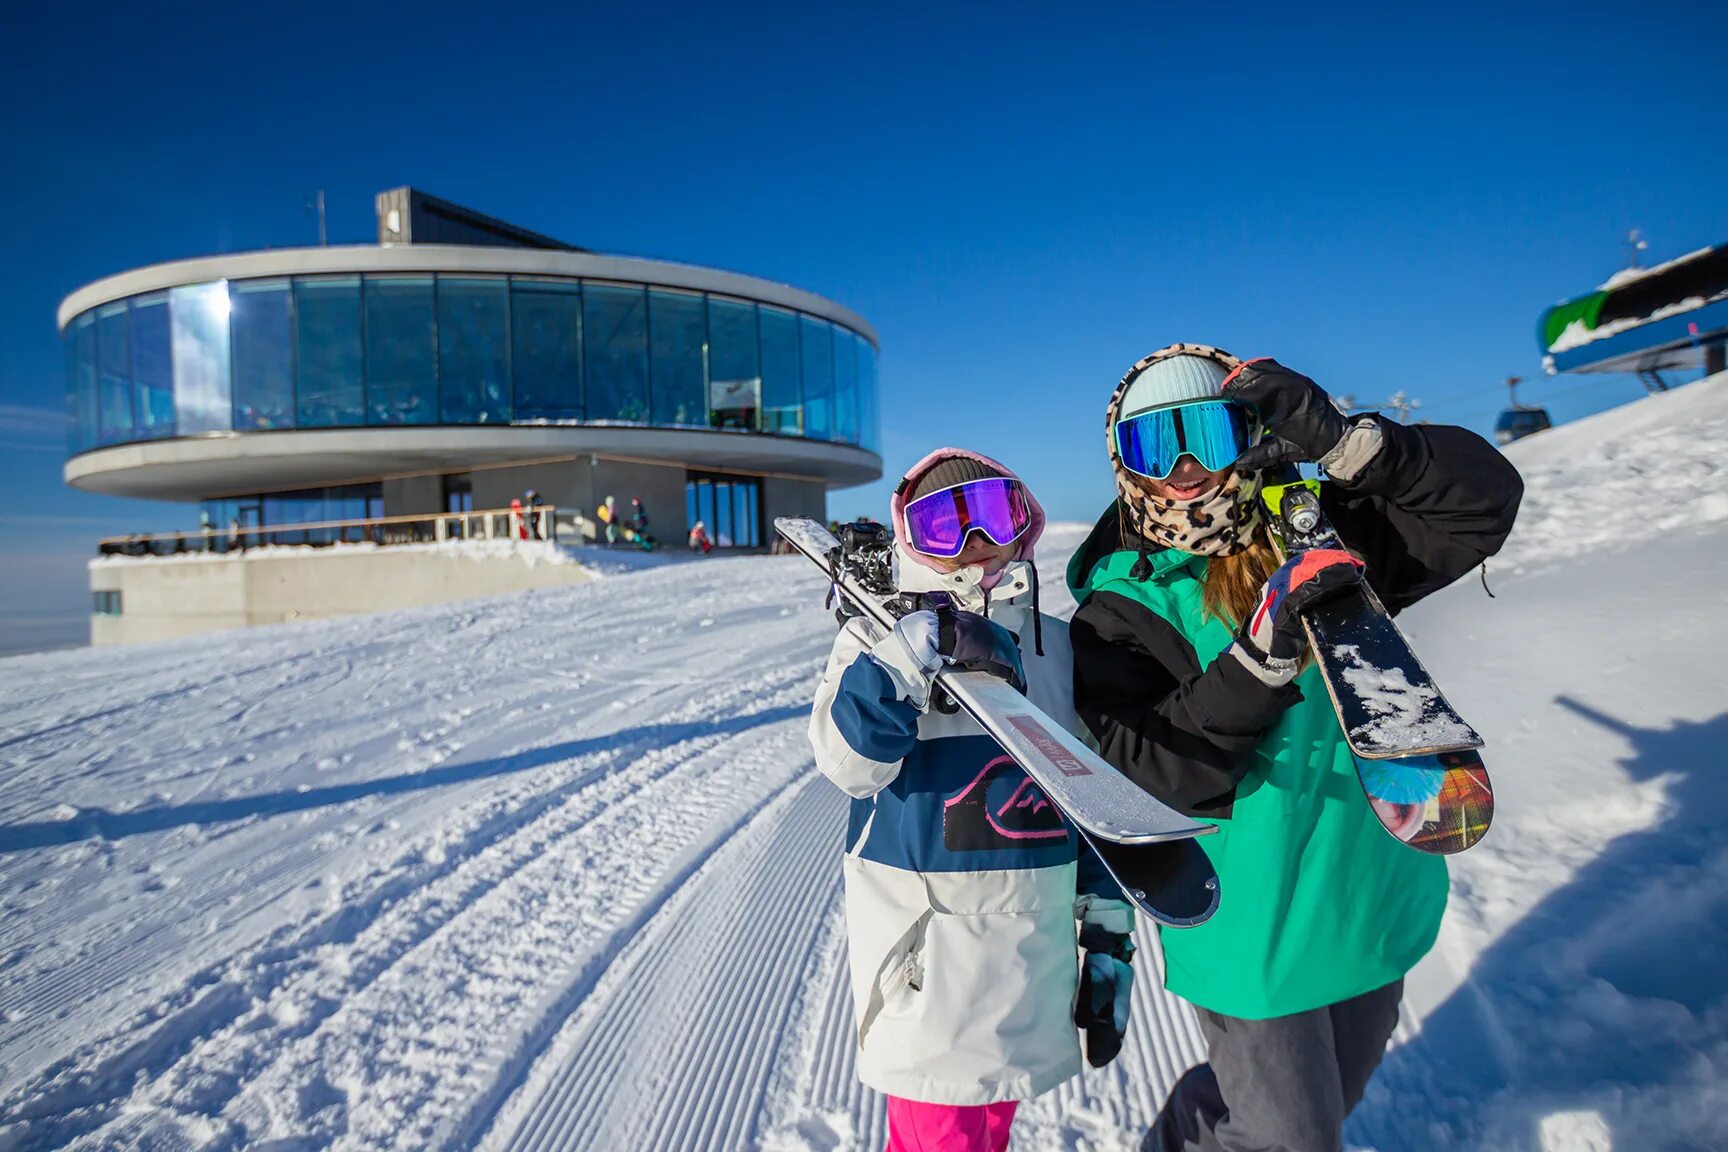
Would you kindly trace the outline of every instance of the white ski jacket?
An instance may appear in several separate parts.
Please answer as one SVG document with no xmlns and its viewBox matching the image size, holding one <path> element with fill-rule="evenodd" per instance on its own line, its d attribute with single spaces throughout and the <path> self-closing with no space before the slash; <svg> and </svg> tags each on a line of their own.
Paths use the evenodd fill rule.
<svg viewBox="0 0 1728 1152">
<path fill-rule="evenodd" d="M 1132 911 L 1101 864 L 1020 768 L 968 716 L 917 709 L 910 676 L 870 653 L 879 631 L 860 618 L 841 629 L 816 696 L 810 732 L 819 768 L 854 799 L 843 861 L 849 954 L 857 1031 L 857 1069 L 864 1083 L 892 1095 L 932 1103 L 971 1105 L 1035 1097 L 1078 1073 L 1082 1060 L 1072 1014 L 1078 978 L 1076 918 L 1085 917 L 1120 933 L 1132 930 Z M 1035 574 L 1029 562 L 1013 561 L 992 590 L 983 589 L 977 569 L 943 574 L 897 553 L 897 585 L 903 592 L 946 591 L 966 610 L 983 612 L 1019 637 L 1030 699 L 1058 722 L 1086 737 L 1072 704 L 1072 655 L 1065 621 L 1042 617 L 1043 656 L 1034 652 L 1030 601 Z"/>
</svg>

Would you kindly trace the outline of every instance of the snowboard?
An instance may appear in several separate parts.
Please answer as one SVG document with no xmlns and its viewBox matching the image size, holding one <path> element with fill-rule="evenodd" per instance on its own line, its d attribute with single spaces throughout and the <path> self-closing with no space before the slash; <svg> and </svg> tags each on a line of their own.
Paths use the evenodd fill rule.
<svg viewBox="0 0 1728 1152">
<path fill-rule="evenodd" d="M 1217 909 L 1220 893 L 1216 870 L 1194 838 L 1215 832 L 1215 828 L 1180 815 L 1134 784 L 1077 737 L 1001 679 L 985 673 L 946 668 L 937 674 L 936 687 L 990 735 L 1076 828 L 1136 907 L 1160 923 L 1179 928 L 1201 924 Z M 886 578 L 892 567 L 884 544 L 880 551 L 848 553 L 824 525 L 807 518 L 777 517 L 775 530 L 828 575 L 834 592 L 884 631 L 915 606 L 893 590 Z"/>
<path fill-rule="evenodd" d="M 1359 758 L 1373 760 L 1437 754 L 1481 748 L 1483 740 L 1451 707 L 1367 581 L 1358 590 L 1306 609 L 1302 616 L 1310 647 L 1351 750 Z M 1318 483 L 1297 478 L 1267 485 L 1263 491 L 1273 538 L 1285 559 L 1313 549 L 1347 549 L 1323 513 L 1317 494 Z"/>
<path fill-rule="evenodd" d="M 1442 856 L 1464 851 L 1479 841 L 1493 820 L 1493 788 L 1478 750 L 1482 738 L 1453 711 L 1373 591 L 1365 582 L 1360 592 L 1316 605 L 1302 616 L 1311 648 L 1350 748 L 1364 795 L 1377 819 L 1390 835 L 1414 850 Z M 1345 547 L 1320 508 L 1315 483 L 1289 475 L 1264 490 L 1274 542 L 1284 558 L 1310 549 Z"/>
</svg>

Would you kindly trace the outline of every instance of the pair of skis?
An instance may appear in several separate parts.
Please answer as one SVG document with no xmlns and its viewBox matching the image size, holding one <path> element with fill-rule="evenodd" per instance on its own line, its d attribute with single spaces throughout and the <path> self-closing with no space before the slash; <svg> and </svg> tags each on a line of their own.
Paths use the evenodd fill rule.
<svg viewBox="0 0 1728 1152">
<path fill-rule="evenodd" d="M 1156 922 L 1173 927 L 1190 927 L 1207 921 L 1218 907 L 1220 893 L 1216 870 L 1195 839 L 1216 829 L 1178 814 L 1140 788 L 1005 681 L 989 674 L 948 668 L 938 673 L 936 685 L 991 736 L 1078 829 L 1132 902 Z M 775 528 L 792 546 L 822 567 L 841 596 L 880 628 L 889 629 L 910 608 L 886 583 L 882 574 L 888 571 L 887 543 L 849 551 L 821 524 L 808 518 L 776 518 Z"/>
<path fill-rule="evenodd" d="M 1352 753 L 1363 792 L 1378 821 L 1395 839 L 1420 852 L 1445 855 L 1461 852 L 1482 839 L 1493 817 L 1493 790 L 1478 750 L 1484 741 L 1453 709 L 1407 642 L 1372 588 L 1364 581 L 1360 589 L 1309 608 L 1302 617 L 1310 646 Z M 1346 548 L 1320 507 L 1318 481 L 1303 480 L 1292 466 L 1262 489 L 1273 539 L 1285 559 L 1311 550 Z"/>
</svg>

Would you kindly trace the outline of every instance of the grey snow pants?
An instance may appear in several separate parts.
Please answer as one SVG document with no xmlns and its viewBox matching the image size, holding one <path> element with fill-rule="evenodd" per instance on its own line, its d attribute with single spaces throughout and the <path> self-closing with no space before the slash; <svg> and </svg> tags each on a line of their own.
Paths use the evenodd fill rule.
<svg viewBox="0 0 1728 1152">
<path fill-rule="evenodd" d="M 1403 979 L 1340 1003 L 1269 1020 L 1243 1020 L 1196 1008 L 1209 1050 L 1209 1062 L 1189 1069 L 1177 1083 L 1141 1146 L 1142 1152 L 1340 1152 L 1344 1119 L 1360 1100 L 1396 1026 Z"/>
</svg>

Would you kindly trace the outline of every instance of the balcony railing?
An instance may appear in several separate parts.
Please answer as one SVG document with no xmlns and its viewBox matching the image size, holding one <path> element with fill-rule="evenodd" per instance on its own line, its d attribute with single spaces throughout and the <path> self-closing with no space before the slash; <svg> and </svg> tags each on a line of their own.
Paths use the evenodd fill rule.
<svg viewBox="0 0 1728 1152">
<path fill-rule="evenodd" d="M 325 547 L 340 544 L 370 544 L 381 546 L 487 540 L 557 541 L 558 526 L 555 506 L 539 505 L 523 509 L 502 509 L 257 526 L 232 525 L 180 532 L 152 533 L 102 538 L 97 549 L 102 556 L 161 556 L 202 553 L 213 554 L 241 553 L 262 546 Z"/>
</svg>

